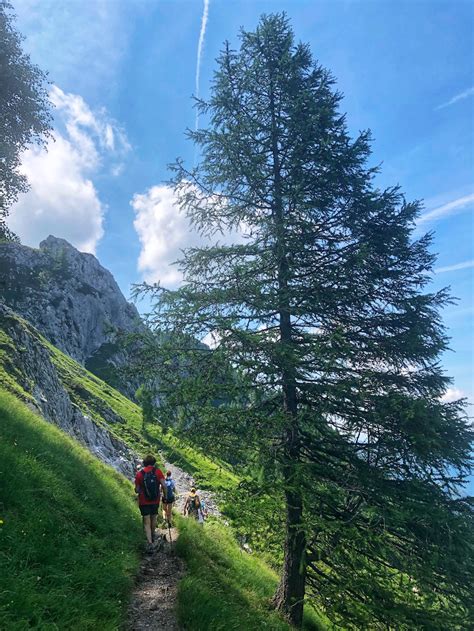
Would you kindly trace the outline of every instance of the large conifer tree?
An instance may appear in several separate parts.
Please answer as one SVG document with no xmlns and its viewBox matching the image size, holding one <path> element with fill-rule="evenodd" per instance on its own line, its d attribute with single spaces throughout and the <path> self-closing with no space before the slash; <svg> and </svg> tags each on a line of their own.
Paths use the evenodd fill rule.
<svg viewBox="0 0 474 631">
<path fill-rule="evenodd" d="M 352 140 L 338 108 L 341 99 L 330 73 L 314 61 L 307 45 L 296 43 L 285 15 L 264 16 L 254 32 L 242 32 L 240 49 L 234 52 L 227 43 L 220 55 L 209 101 L 197 103 L 203 116 L 208 115 L 209 128 L 188 133 L 201 150 L 201 165 L 189 171 L 180 161 L 174 168 L 176 192 L 182 208 L 202 232 L 218 240 L 219 233 L 240 232 L 234 244 L 190 249 L 183 256 L 184 286 L 175 292 L 154 288 L 156 303 L 155 322 L 168 333 L 176 354 L 176 340 L 185 340 L 186 370 L 172 372 L 165 361 L 161 384 L 169 384 L 167 400 L 175 405 L 179 399 L 211 450 L 247 449 L 249 458 L 257 457 L 282 493 L 287 510 L 281 581 L 273 603 L 297 626 L 301 625 L 305 588 L 335 621 L 344 621 L 345 628 L 430 629 L 465 628 L 470 580 L 466 537 L 472 534 L 470 504 L 455 493 L 468 468 L 472 435 L 459 403 L 440 402 L 449 381 L 440 368 L 439 357 L 448 344 L 438 311 L 450 298 L 445 291 L 430 293 L 427 289 L 434 257 L 428 251 L 430 236 L 415 239 L 412 234 L 420 203 L 406 201 L 397 187 L 379 191 L 373 182 L 377 170 L 368 166 L 370 135 L 365 131 Z M 212 331 L 217 342 L 212 353 L 188 342 Z M 200 370 L 190 370 L 193 352 Z"/>
</svg>

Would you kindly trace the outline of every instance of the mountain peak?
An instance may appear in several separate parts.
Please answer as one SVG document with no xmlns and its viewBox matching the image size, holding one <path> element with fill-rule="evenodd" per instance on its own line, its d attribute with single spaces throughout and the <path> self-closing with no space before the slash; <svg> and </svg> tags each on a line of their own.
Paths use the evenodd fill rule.
<svg viewBox="0 0 474 631">
<path fill-rule="evenodd" d="M 135 306 L 127 302 L 111 273 L 91 254 L 80 252 L 66 240 L 50 235 L 35 249 L 15 243 L 0 243 L 0 298 L 12 309 L 32 324 L 52 343 L 77 361 L 93 370 L 93 364 L 116 366 L 124 361 L 123 353 L 114 345 L 114 331 L 129 333 L 142 330 L 143 326 Z"/>
</svg>

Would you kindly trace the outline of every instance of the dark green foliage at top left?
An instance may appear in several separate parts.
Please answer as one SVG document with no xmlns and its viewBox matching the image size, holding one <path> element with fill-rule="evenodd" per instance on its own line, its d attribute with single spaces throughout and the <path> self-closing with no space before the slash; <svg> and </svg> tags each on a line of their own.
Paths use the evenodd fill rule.
<svg viewBox="0 0 474 631">
<path fill-rule="evenodd" d="M 28 189 L 27 177 L 19 172 L 22 153 L 31 143 L 43 145 L 50 134 L 51 126 L 50 102 L 48 100 L 46 74 L 30 61 L 29 56 L 23 52 L 21 47 L 22 37 L 14 28 L 10 2 L 0 0 L 0 175 L 0 239 L 10 239 L 14 237 L 5 222 L 9 207 L 18 199 L 18 195 Z"/>
</svg>

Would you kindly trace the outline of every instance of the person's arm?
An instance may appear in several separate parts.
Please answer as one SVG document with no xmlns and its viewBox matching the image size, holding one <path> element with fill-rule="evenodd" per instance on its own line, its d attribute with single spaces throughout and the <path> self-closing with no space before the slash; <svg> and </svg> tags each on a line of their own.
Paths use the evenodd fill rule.
<svg viewBox="0 0 474 631">
<path fill-rule="evenodd" d="M 137 500 L 141 499 L 140 498 L 141 484 L 141 480 L 142 476 L 140 470 L 135 477 L 135 492 L 137 495 Z"/>
<path fill-rule="evenodd" d="M 167 487 L 165 483 L 165 478 L 162 473 L 161 470 L 157 470 L 157 475 L 161 486 L 163 491 L 163 497 L 167 499 Z"/>
<path fill-rule="evenodd" d="M 186 512 L 188 508 L 189 502 L 189 496 L 186 500 L 183 511 L 183 515 L 186 515 Z"/>
<path fill-rule="evenodd" d="M 135 477 L 135 493 L 139 494 L 141 489 L 141 472 L 138 472 Z"/>
<path fill-rule="evenodd" d="M 163 497 L 167 499 L 168 499 L 167 493 L 168 491 L 167 487 L 165 483 L 165 479 L 164 478 L 160 478 L 160 483 L 163 490 Z"/>
</svg>

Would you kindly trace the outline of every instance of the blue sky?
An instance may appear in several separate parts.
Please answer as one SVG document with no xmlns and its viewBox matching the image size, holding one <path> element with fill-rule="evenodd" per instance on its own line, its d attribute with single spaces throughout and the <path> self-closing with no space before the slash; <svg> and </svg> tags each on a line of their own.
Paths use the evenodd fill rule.
<svg viewBox="0 0 474 631">
<path fill-rule="evenodd" d="M 14 0 L 18 29 L 26 36 L 24 46 L 34 62 L 49 72 L 55 109 L 56 142 L 47 151 L 30 151 L 23 166 L 33 186 L 12 211 L 11 224 L 26 244 L 35 246 L 50 233 L 62 236 L 81 249 L 95 252 L 102 264 L 111 270 L 127 297 L 132 283 L 144 278 L 175 283 L 179 280 L 168 263 L 176 258 L 180 248 L 199 241 L 173 207 L 173 196 L 164 184 L 168 176 L 166 165 L 179 156 L 192 163 L 194 150 L 184 137 L 185 127 L 193 127 L 195 118 L 191 97 L 195 90 L 197 52 L 204 6 L 203 0 Z M 310 43 L 314 56 L 336 76 L 351 133 L 370 127 L 374 136 L 373 163 L 382 163 L 380 186 L 400 183 L 408 199 L 425 199 L 425 213 L 418 230 L 435 230 L 434 250 L 439 254 L 434 287 L 449 285 L 460 302 L 446 309 L 445 320 L 452 338 L 452 351 L 443 357 L 444 366 L 455 381 L 449 396 L 468 395 L 474 402 L 472 321 L 473 317 L 474 103 L 474 5 L 471 1 L 313 0 L 210 0 L 200 68 L 200 93 L 206 96 L 218 52 L 225 38 L 236 44 L 239 27 L 253 30 L 261 13 L 286 10 L 298 39 Z"/>
</svg>

